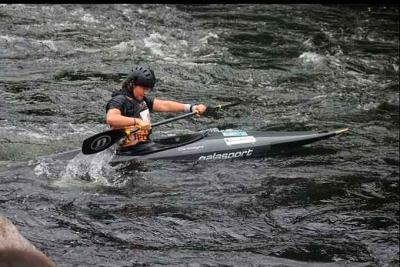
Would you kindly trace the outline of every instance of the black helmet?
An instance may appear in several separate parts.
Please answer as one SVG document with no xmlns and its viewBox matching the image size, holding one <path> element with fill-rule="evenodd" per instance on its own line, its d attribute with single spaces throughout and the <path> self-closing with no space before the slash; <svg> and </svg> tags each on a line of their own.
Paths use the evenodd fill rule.
<svg viewBox="0 0 400 267">
<path fill-rule="evenodd" d="M 137 85 L 139 85 L 147 87 L 151 89 L 154 87 L 156 80 L 154 72 L 147 66 L 142 66 L 138 65 L 140 66 L 136 66 L 128 76 L 125 81 L 123 85 L 123 89 L 129 90 L 132 86 Z"/>
</svg>

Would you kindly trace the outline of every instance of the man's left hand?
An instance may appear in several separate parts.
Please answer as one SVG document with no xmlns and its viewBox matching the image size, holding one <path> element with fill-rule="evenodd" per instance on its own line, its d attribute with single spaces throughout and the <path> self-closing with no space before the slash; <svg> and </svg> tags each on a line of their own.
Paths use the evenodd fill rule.
<svg viewBox="0 0 400 267">
<path fill-rule="evenodd" d="M 195 105 L 192 107 L 192 111 L 196 112 L 197 114 L 198 117 L 199 115 L 204 113 L 206 110 L 206 106 L 202 104 L 197 104 L 199 105 Z"/>
</svg>

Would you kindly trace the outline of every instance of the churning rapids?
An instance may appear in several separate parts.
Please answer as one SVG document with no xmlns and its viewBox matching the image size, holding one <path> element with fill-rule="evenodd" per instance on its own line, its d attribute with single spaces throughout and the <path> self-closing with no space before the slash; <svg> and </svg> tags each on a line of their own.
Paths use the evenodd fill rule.
<svg viewBox="0 0 400 267">
<path fill-rule="evenodd" d="M 399 6 L 276 5 L 1 5 L 0 12 L 0 214 L 10 219 L 27 239 L 61 266 L 399 266 L 399 240 Z M 109 150 L 90 156 L 79 155 L 67 160 L 54 155 L 80 147 L 85 138 L 108 129 L 104 122 L 106 102 L 134 64 L 147 62 L 155 71 L 158 81 L 155 94 L 161 98 L 187 102 L 201 102 L 211 105 L 241 100 L 242 104 L 228 109 L 213 117 L 191 118 L 164 125 L 153 131 L 155 137 L 212 129 L 272 130 L 327 130 L 349 127 L 348 133 L 304 147 L 291 153 L 250 160 L 233 160 L 189 163 L 160 161 L 109 166 L 107 162 L 112 155 Z M 152 116 L 154 122 L 176 115 L 159 113 Z"/>
</svg>

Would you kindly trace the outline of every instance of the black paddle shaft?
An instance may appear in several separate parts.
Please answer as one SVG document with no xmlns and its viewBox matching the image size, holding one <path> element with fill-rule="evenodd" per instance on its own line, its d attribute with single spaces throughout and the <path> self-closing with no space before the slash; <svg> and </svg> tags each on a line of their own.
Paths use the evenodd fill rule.
<svg viewBox="0 0 400 267">
<path fill-rule="evenodd" d="M 82 154 L 92 154 L 97 153 L 106 149 L 114 144 L 126 135 L 124 129 L 112 129 L 114 130 L 109 130 L 95 135 L 84 140 L 82 146 Z M 168 119 L 152 124 L 152 127 L 154 127 L 178 120 L 195 115 L 198 112 L 192 112 L 178 116 Z M 209 111 L 215 111 L 227 107 L 237 105 L 240 103 L 226 103 L 228 104 L 221 105 L 215 106 L 217 107 L 208 108 L 206 112 Z"/>
<path fill-rule="evenodd" d="M 196 112 L 192 112 L 190 113 L 189 113 L 178 116 L 168 119 L 152 124 L 151 126 L 154 127 L 168 123 L 174 121 L 184 118 L 192 116 L 196 114 Z"/>
</svg>

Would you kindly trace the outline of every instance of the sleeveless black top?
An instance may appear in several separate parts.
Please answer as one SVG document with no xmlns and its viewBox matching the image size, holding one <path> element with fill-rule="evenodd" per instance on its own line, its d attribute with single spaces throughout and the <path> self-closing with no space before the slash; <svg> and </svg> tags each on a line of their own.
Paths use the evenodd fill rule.
<svg viewBox="0 0 400 267">
<path fill-rule="evenodd" d="M 115 108 L 120 109 L 122 116 L 132 117 L 142 119 L 146 119 L 141 116 L 142 112 L 147 110 L 152 112 L 154 99 L 153 97 L 146 97 L 141 101 L 136 100 L 131 93 L 123 90 L 113 92 L 111 101 L 110 99 L 106 106 L 106 113 L 110 109 Z"/>
</svg>

